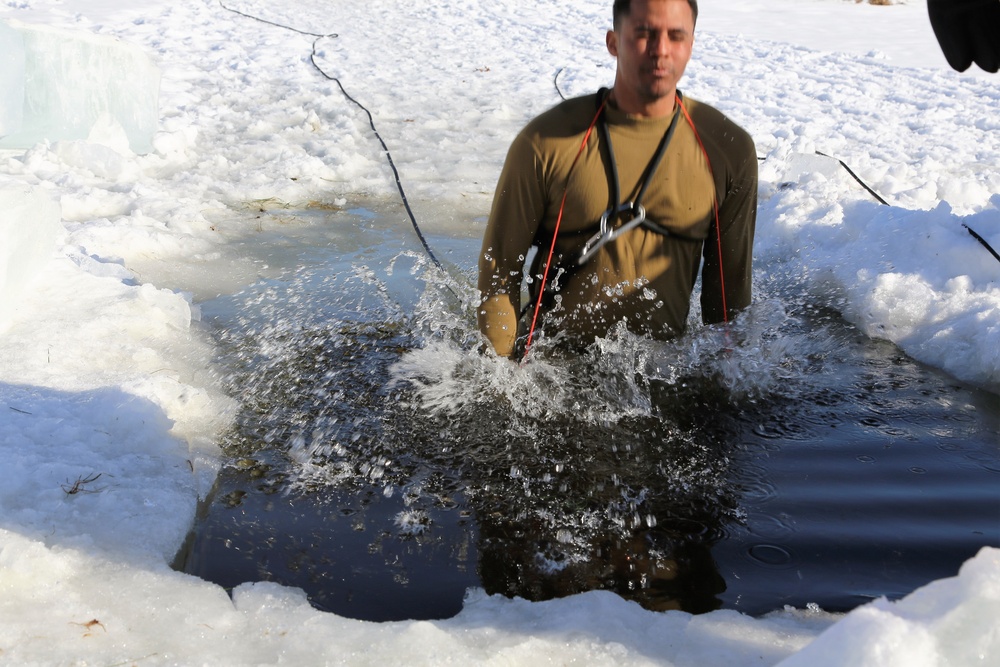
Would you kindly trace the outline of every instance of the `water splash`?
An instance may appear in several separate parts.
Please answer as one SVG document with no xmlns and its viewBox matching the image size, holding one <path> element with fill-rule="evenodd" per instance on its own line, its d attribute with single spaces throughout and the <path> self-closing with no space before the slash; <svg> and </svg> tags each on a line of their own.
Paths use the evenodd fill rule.
<svg viewBox="0 0 1000 667">
<path fill-rule="evenodd" d="M 763 299 L 728 327 L 695 327 L 690 335 L 671 342 L 652 341 L 619 328 L 577 357 L 561 356 L 542 338 L 525 366 L 479 352 L 484 340 L 474 326 L 478 298 L 471 273 L 443 276 L 414 253 L 401 253 L 377 262 L 352 259 L 344 267 L 297 273 L 245 296 L 244 316 L 225 334 L 233 392 L 244 397 L 244 416 L 226 448 L 243 457 L 265 449 L 285 458 L 284 493 L 322 496 L 328 488 L 403 499 L 405 508 L 396 515 L 393 528 L 401 539 L 433 540 L 436 512 L 460 511 L 476 518 L 485 570 L 492 570 L 492 590 L 529 595 L 543 581 L 559 580 L 567 593 L 593 586 L 594 577 L 610 588 L 653 589 L 675 576 L 681 554 L 705 549 L 741 514 L 729 471 L 734 415 L 757 402 L 795 395 L 805 373 L 835 347 L 805 327 L 780 298 Z"/>
</svg>

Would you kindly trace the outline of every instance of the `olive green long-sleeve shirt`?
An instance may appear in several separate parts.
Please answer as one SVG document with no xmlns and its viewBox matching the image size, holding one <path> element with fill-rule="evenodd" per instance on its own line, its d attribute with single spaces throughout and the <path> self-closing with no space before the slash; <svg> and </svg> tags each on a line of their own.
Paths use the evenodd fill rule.
<svg viewBox="0 0 1000 667">
<path fill-rule="evenodd" d="M 569 272 L 550 271 L 549 282 L 557 289 L 541 316 L 547 336 L 561 332 L 572 345 L 585 346 L 624 319 L 629 330 L 664 340 L 684 332 L 692 292 L 702 262 L 702 310 L 705 323 L 723 322 L 723 281 L 728 319 L 750 304 L 752 250 L 757 204 L 757 157 L 751 136 L 711 106 L 686 98 L 684 103 L 698 132 L 682 117 L 641 201 L 648 219 L 682 236 L 706 241 L 683 240 L 639 225 L 603 247 L 586 264 Z M 597 99 L 592 95 L 565 101 L 531 121 L 512 142 L 497 188 L 479 259 L 479 328 L 500 355 L 513 356 L 517 336 L 525 333 L 525 323 L 520 321 L 525 259 L 533 243 L 540 249 L 529 274 L 533 305 L 564 192 L 566 200 L 555 247 L 557 261 L 574 265 L 580 249 L 595 231 L 602 214 L 612 206 L 608 151 L 595 128 L 581 152 L 581 144 L 597 110 Z M 635 200 L 650 162 L 672 118 L 630 117 L 609 104 L 605 111 L 624 202 Z M 718 197 L 721 252 L 715 233 L 714 201 Z"/>
</svg>

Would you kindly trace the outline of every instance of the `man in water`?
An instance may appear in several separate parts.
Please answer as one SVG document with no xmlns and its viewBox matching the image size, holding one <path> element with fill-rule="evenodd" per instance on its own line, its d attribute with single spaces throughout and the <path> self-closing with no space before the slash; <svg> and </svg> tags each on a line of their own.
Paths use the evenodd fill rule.
<svg viewBox="0 0 1000 667">
<path fill-rule="evenodd" d="M 929 17 L 936 36 L 950 66 L 957 71 L 965 71 L 974 62 L 985 71 L 995 73 L 1000 69 L 1000 0 L 928 0 Z"/>
<path fill-rule="evenodd" d="M 751 263 L 757 199 L 757 156 L 751 135 L 711 106 L 680 95 L 677 85 L 691 56 L 697 12 L 697 0 L 615 0 L 612 29 L 606 36 L 607 49 L 618 61 L 613 89 L 565 101 L 531 121 L 512 142 L 494 197 L 479 262 L 479 327 L 498 355 L 519 359 L 535 331 L 532 321 L 566 347 L 579 349 L 606 335 L 622 322 L 633 333 L 665 340 L 684 333 L 692 293 L 701 265 L 703 322 L 712 323 L 728 321 L 751 302 Z M 530 301 L 522 314 L 521 293 L 525 259 L 532 245 L 539 247 L 529 279 Z"/>
</svg>

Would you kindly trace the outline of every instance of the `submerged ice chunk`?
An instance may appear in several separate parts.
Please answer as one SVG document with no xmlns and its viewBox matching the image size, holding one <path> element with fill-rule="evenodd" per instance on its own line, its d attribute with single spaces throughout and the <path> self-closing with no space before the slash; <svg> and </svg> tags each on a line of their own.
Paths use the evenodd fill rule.
<svg viewBox="0 0 1000 667">
<path fill-rule="evenodd" d="M 149 152 L 158 119 L 159 69 L 147 54 L 138 47 L 112 38 L 80 31 L 0 21 L 0 102 L 0 148 L 27 148 L 42 140 L 88 139 L 99 142 L 127 142 L 127 146 L 112 145 L 140 153 Z"/>
</svg>

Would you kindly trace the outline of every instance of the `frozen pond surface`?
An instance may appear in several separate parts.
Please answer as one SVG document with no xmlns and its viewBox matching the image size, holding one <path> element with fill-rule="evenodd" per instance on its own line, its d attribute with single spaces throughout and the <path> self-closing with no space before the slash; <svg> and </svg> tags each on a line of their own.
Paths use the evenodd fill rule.
<svg viewBox="0 0 1000 667">
<path fill-rule="evenodd" d="M 197 294 L 206 323 L 217 331 L 233 390 L 245 407 L 224 445 L 229 459 L 176 566 L 229 588 L 248 581 L 270 580 L 303 588 L 317 608 L 368 621 L 447 617 L 458 613 L 467 587 L 539 600 L 597 588 L 610 589 L 649 608 L 701 612 L 726 607 L 757 615 L 788 605 L 842 612 L 879 596 L 898 598 L 931 581 L 949 576 L 984 545 L 1000 546 L 1000 408 L 998 396 L 967 387 L 906 357 L 894 345 L 862 336 L 827 304 L 805 303 L 793 285 L 759 276 L 757 303 L 729 336 L 703 329 L 674 344 L 655 344 L 624 335 L 602 343 L 580 360 L 540 359 L 521 369 L 478 354 L 471 307 L 479 225 L 470 218 L 468 234 L 432 235 L 431 246 L 449 269 L 447 277 L 433 271 L 397 206 L 370 202 L 334 211 L 260 210 L 257 233 L 226 246 L 231 254 L 193 262 L 192 273 L 244 267 L 231 281 L 254 283 L 232 295 Z"/>
</svg>

